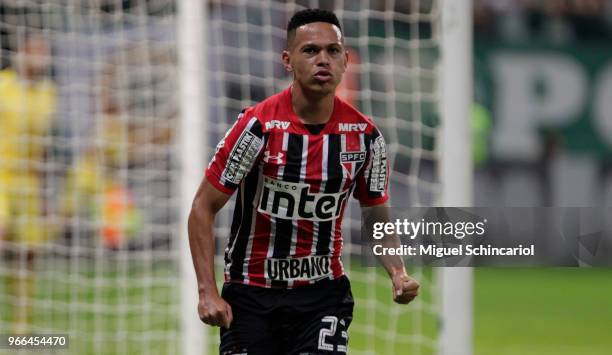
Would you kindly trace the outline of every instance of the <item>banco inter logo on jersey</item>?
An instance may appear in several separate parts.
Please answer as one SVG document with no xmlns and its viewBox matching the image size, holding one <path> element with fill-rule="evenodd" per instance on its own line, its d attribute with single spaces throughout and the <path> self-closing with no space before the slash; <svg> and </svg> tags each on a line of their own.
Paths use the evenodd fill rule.
<svg viewBox="0 0 612 355">
<path fill-rule="evenodd" d="M 265 273 L 268 278 L 272 280 L 283 281 L 293 281 L 316 280 L 331 276 L 330 259 L 328 255 L 321 255 L 319 256 L 311 256 L 299 258 L 293 258 L 279 259 L 271 258 L 266 260 L 265 269 Z"/>
<path fill-rule="evenodd" d="M 351 131 L 358 132 L 363 132 L 365 131 L 367 127 L 367 123 L 340 123 L 339 126 L 339 131 L 344 132 L 353 132 Z"/>
<path fill-rule="evenodd" d="M 349 190 L 342 191 L 337 193 L 310 193 L 310 185 L 302 183 L 295 183 L 272 179 L 268 177 L 264 177 L 263 182 L 263 187 L 260 200 L 258 207 L 258 211 L 278 218 L 289 219 L 305 219 L 315 221 L 328 221 L 336 219 L 341 213 L 343 206 L 349 195 Z"/>
<path fill-rule="evenodd" d="M 249 131 L 244 131 L 238 140 L 228 157 L 226 166 L 223 172 L 223 178 L 236 184 L 240 182 L 249 171 L 257 155 L 262 144 L 262 140 L 258 137 Z"/>
<path fill-rule="evenodd" d="M 290 122 L 287 121 L 271 120 L 267 122 L 265 122 L 265 128 L 268 130 L 275 128 L 277 128 L 285 130 L 289 127 L 290 123 Z"/>
</svg>

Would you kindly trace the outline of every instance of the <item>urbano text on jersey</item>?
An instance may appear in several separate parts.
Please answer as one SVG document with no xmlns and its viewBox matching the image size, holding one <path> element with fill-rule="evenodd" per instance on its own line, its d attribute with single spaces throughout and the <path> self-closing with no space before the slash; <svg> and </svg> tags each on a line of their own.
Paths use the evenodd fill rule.
<svg viewBox="0 0 612 355">
<path fill-rule="evenodd" d="M 266 274 L 269 279 L 281 281 L 296 281 L 317 280 L 322 278 L 329 277 L 331 273 L 329 256 L 325 255 L 316 255 L 299 258 L 291 258 L 279 259 L 271 258 L 266 260 Z"/>
</svg>

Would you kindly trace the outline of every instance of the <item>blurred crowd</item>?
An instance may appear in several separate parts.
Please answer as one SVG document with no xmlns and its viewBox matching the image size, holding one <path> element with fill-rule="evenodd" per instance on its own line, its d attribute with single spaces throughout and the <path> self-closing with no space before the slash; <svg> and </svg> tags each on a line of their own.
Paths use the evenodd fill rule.
<svg viewBox="0 0 612 355">
<path fill-rule="evenodd" d="M 477 39 L 502 39 L 512 41 L 520 41 L 528 39 L 533 39 L 558 43 L 566 43 L 574 41 L 580 41 L 603 40 L 612 38 L 612 1 L 606 0 L 474 0 L 474 32 Z"/>
</svg>

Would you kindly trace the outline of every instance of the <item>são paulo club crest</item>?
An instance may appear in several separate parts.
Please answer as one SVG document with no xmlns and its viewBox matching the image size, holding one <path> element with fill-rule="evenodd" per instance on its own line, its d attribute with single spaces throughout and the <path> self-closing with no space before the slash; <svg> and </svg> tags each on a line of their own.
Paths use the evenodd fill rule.
<svg viewBox="0 0 612 355">
<path fill-rule="evenodd" d="M 346 151 L 342 151 L 340 154 L 340 162 L 344 171 L 345 171 L 348 177 L 352 179 L 355 175 L 359 168 L 365 160 L 366 156 L 366 152 L 361 150 L 360 142 L 356 142 L 352 144 L 346 141 Z"/>
</svg>

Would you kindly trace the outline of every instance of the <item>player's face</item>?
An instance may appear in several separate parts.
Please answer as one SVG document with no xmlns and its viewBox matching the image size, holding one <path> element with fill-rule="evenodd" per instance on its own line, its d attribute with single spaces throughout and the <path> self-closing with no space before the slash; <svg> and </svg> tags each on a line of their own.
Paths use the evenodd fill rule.
<svg viewBox="0 0 612 355">
<path fill-rule="evenodd" d="M 33 35 L 26 39 L 24 45 L 17 54 L 17 65 L 33 80 L 37 80 L 47 74 L 51 64 L 50 59 L 50 51 L 49 44 L 45 38 L 37 35 Z"/>
<path fill-rule="evenodd" d="M 294 73 L 294 81 L 307 91 L 324 95 L 333 93 L 340 82 L 347 65 L 348 56 L 342 41 L 342 35 L 337 26 L 323 22 L 315 22 L 298 27 L 288 50 L 283 52 L 282 58 L 286 69 Z"/>
</svg>

